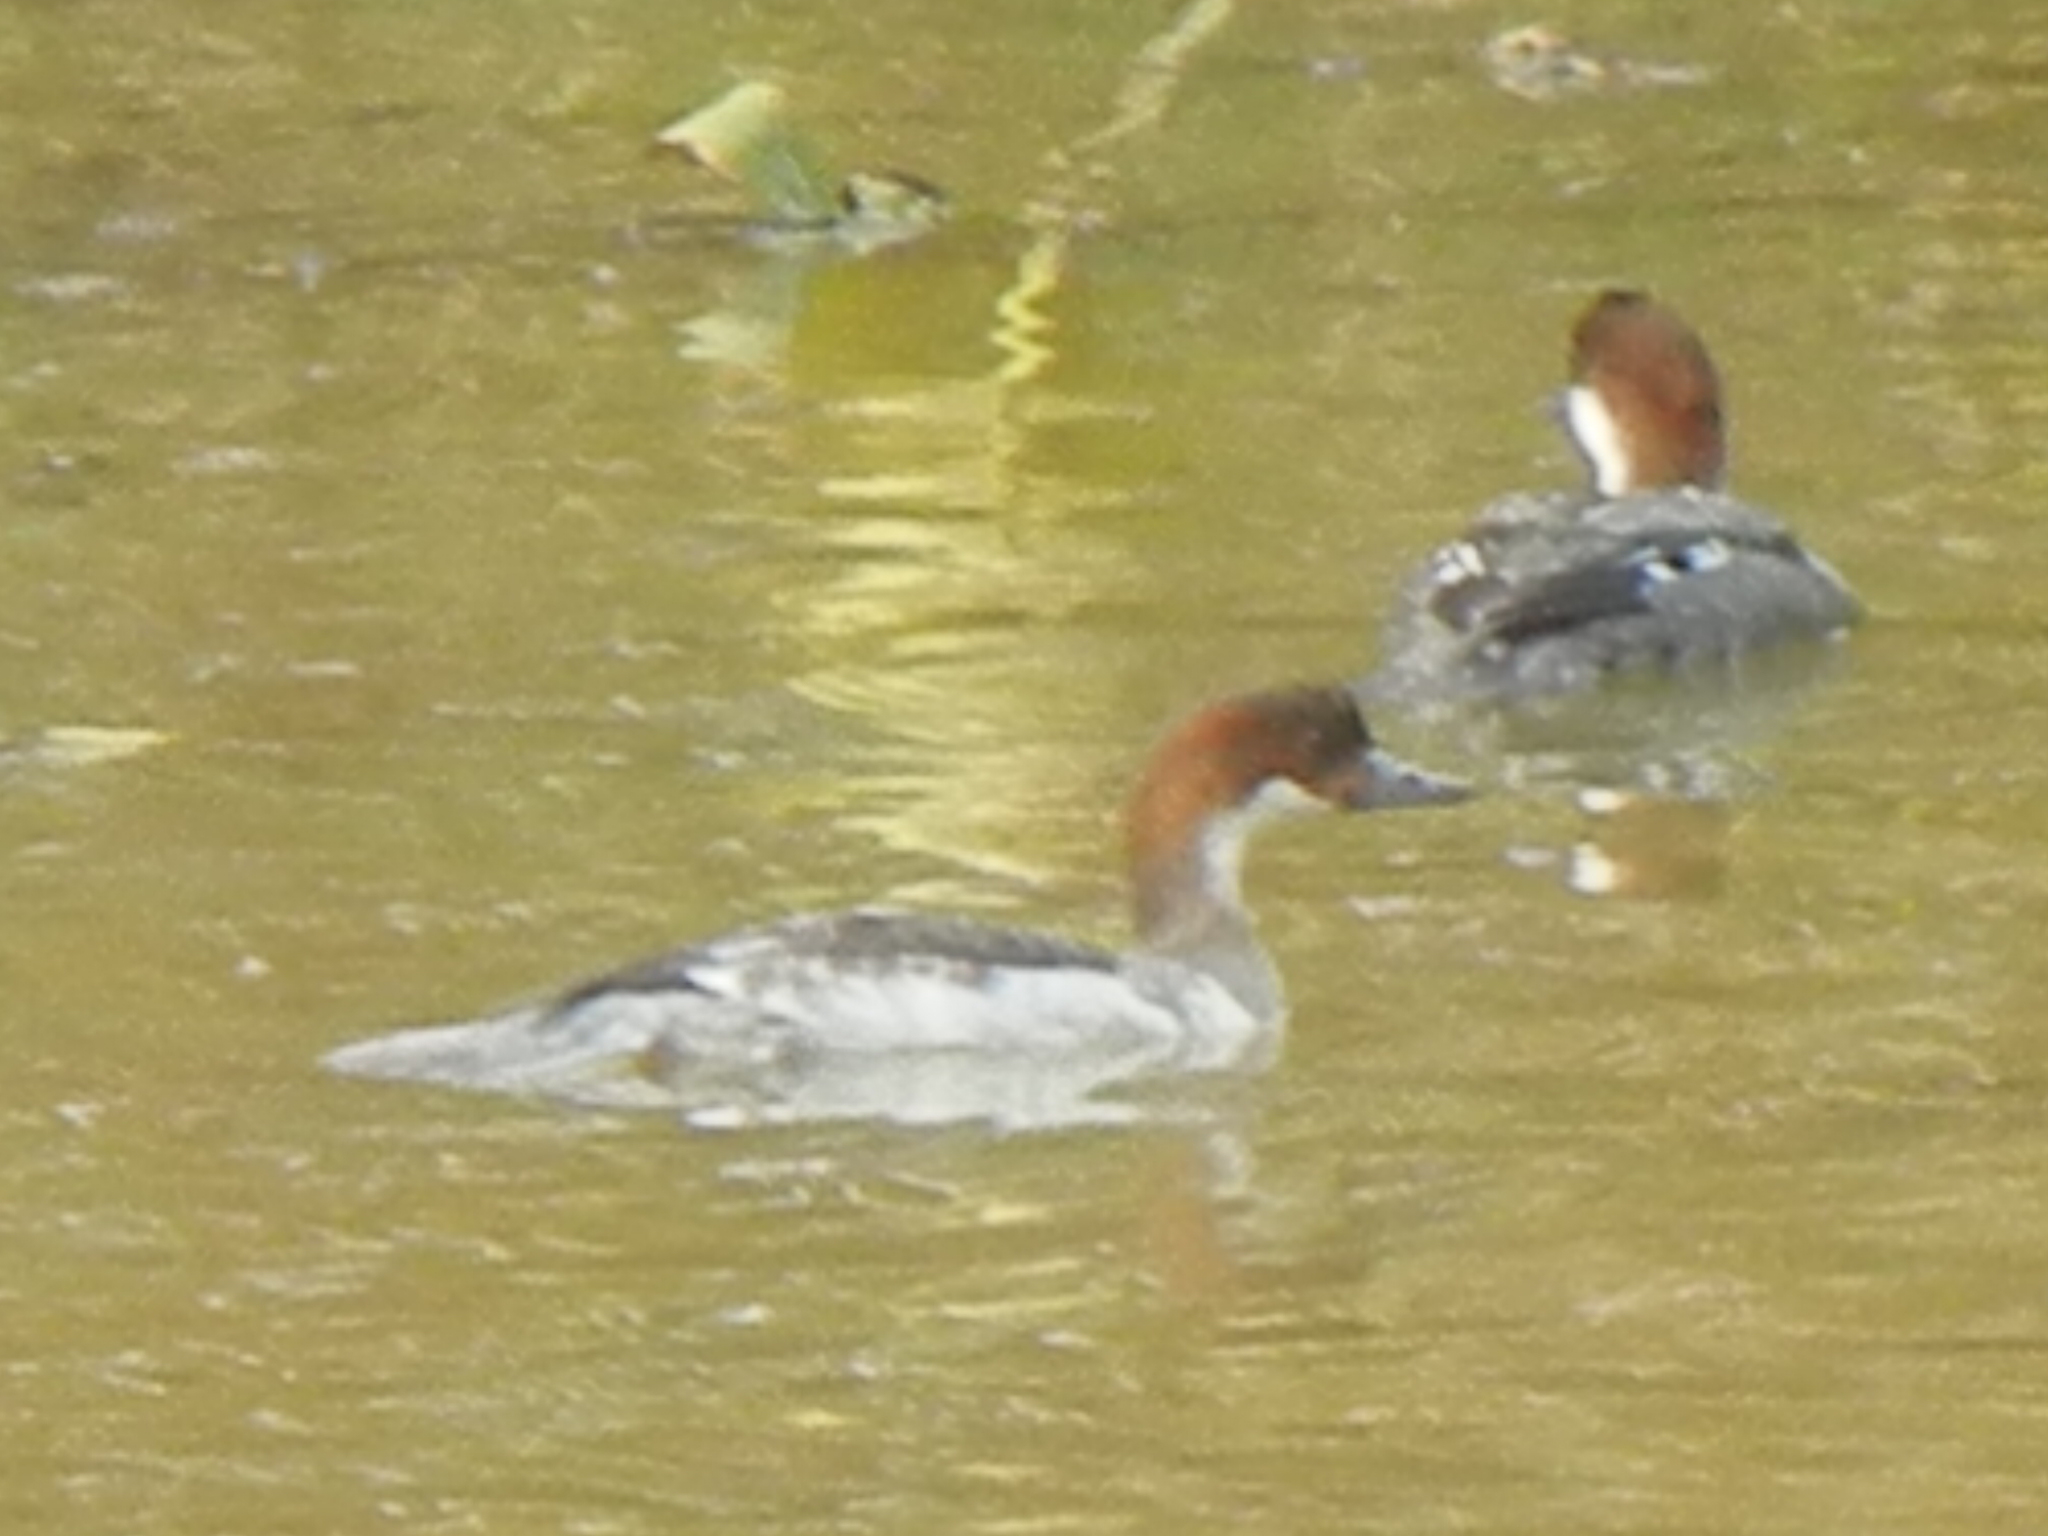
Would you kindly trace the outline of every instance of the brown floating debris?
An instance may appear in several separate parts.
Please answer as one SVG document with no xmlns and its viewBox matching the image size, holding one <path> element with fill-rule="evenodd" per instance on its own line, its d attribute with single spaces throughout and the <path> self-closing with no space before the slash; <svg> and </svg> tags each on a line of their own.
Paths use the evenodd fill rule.
<svg viewBox="0 0 2048 1536">
<path fill-rule="evenodd" d="M 1604 90 L 1696 87 L 1712 80 L 1712 70 L 1696 65 L 1654 63 L 1588 53 L 1562 33 L 1541 24 L 1509 28 L 1489 38 L 1480 51 L 1481 61 L 1496 87 L 1527 100 L 1547 102 L 1566 96 Z"/>
</svg>

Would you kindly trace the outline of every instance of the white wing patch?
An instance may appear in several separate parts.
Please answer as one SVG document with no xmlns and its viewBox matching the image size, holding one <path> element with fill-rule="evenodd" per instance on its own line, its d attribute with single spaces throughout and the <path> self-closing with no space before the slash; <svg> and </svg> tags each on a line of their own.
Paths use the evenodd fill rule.
<svg viewBox="0 0 2048 1536">
<path fill-rule="evenodd" d="M 1482 579 L 1490 576 L 1490 569 L 1483 553 L 1476 544 L 1467 539 L 1441 547 L 1432 557 L 1431 583 L 1440 587 L 1455 586 L 1467 581 Z"/>
<path fill-rule="evenodd" d="M 1726 541 L 1716 538 L 1706 538 L 1673 551 L 1657 551 L 1639 561 L 1639 569 L 1651 584 L 1664 584 L 1684 577 L 1706 574 L 1726 567 L 1734 559 L 1734 551 Z"/>
</svg>

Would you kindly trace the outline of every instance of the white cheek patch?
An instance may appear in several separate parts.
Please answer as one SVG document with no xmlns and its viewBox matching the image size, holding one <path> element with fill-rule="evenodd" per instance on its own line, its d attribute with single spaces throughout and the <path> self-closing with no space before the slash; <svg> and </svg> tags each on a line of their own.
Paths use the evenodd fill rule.
<svg viewBox="0 0 2048 1536">
<path fill-rule="evenodd" d="M 1565 392 L 1565 417 L 1574 440 L 1593 470 L 1596 488 L 1601 495 L 1609 497 L 1619 496 L 1628 489 L 1630 477 L 1628 456 L 1614 418 L 1595 390 L 1585 385 L 1574 385 Z"/>
</svg>

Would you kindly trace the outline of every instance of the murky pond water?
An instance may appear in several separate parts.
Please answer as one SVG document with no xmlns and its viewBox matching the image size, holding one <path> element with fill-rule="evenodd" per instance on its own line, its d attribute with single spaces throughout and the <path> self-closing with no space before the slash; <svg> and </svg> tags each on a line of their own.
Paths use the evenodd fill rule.
<svg viewBox="0 0 2048 1536">
<path fill-rule="evenodd" d="M 1 31 L 0 711 L 11 734 L 91 724 L 170 738 L 123 761 L 10 760 L 0 787 L 7 1083 L 0 1091 L 1 1507 L 15 1528 L 138 1532 L 1119 1529 L 2028 1532 L 2048 1518 L 2048 1092 L 2044 1084 L 2048 520 L 2048 224 L 2040 162 L 2048 20 L 2008 5 L 1580 6 L 1588 45 L 1711 70 L 1706 84 L 1520 100 L 1488 83 L 1476 49 L 1516 15 L 1463 4 L 1191 7 L 957 7 L 14 4 Z M 1573 475 L 1538 408 L 1584 295 L 1616 279 L 1654 284 L 1702 326 L 1733 383 L 1739 486 L 1791 515 L 1871 602 L 1849 664 L 1739 752 L 1749 790 L 1710 833 L 1711 878 L 1666 901 L 1586 901 L 1552 860 L 1584 832 L 1567 797 L 1541 784 L 1440 815 L 1293 827 L 1257 850 L 1250 881 L 1296 1000 L 1285 1060 L 1210 1104 L 1205 1126 L 998 1136 L 845 1126 L 728 1135 L 322 1077 L 320 1052 L 388 1026 L 469 1012 L 680 938 L 797 906 L 887 896 L 1115 937 L 1110 824 L 1125 774 L 1164 720 L 1206 696 L 1290 678 L 1356 675 L 1396 572 L 1494 491 Z M 845 163 L 912 167 L 954 189 L 959 214 L 938 237 L 858 261 L 803 259 L 740 239 L 738 190 L 644 152 L 651 129 L 750 69 L 772 70 Z"/>
</svg>

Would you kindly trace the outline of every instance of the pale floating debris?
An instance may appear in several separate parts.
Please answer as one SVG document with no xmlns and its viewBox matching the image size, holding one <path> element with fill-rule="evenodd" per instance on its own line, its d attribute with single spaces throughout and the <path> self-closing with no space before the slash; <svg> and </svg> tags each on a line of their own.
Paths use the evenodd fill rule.
<svg viewBox="0 0 2048 1536">
<path fill-rule="evenodd" d="M 1568 39 L 1546 27 L 1536 25 L 1511 28 L 1488 39 L 1481 49 L 1480 58 L 1495 86 L 1529 100 L 1547 100 L 1580 91 L 1596 89 L 1604 83 L 1604 69 L 1598 61 L 1575 50 Z"/>
<path fill-rule="evenodd" d="M 1662 900 L 1715 895 L 1725 885 L 1728 839 L 1733 812 L 1721 801 L 1687 801 L 1617 790 L 1587 790 L 1580 794 L 1579 804 L 1589 823 L 1584 836 L 1569 849 L 1563 883 L 1576 894 Z"/>
<path fill-rule="evenodd" d="M 288 663 L 285 669 L 286 675 L 303 680 L 356 680 L 364 675 L 362 666 L 357 662 L 344 658 L 321 658 Z"/>
<path fill-rule="evenodd" d="M 110 243 L 140 244 L 161 242 L 182 234 L 182 222 L 176 215 L 166 212 L 129 211 L 110 215 L 94 226 L 94 236 Z"/>
<path fill-rule="evenodd" d="M 1316 56 L 1306 62 L 1305 71 L 1310 79 L 1321 82 L 1346 81 L 1364 78 L 1367 73 L 1366 61 L 1355 54 Z"/>
<path fill-rule="evenodd" d="M 56 1118 L 71 1129 L 83 1131 L 93 1129 L 104 1113 L 106 1105 L 85 1101 L 66 1101 L 55 1106 L 53 1112 Z"/>
<path fill-rule="evenodd" d="M 1036 1342 L 1043 1348 L 1063 1352 L 1088 1352 L 1098 1348 L 1097 1341 L 1089 1335 L 1078 1331 L 1065 1329 L 1048 1329 L 1040 1332 L 1036 1337 Z"/>
<path fill-rule="evenodd" d="M 181 474 L 195 476 L 228 475 L 270 471 L 278 466 L 277 457 L 266 450 L 252 446 L 224 445 L 194 450 L 177 463 L 176 470 Z"/>
<path fill-rule="evenodd" d="M 1403 895 L 1378 897 L 1351 896 L 1345 904 L 1356 917 L 1369 922 L 1389 921 L 1411 917 L 1423 909 L 1424 904 L 1419 898 Z"/>
<path fill-rule="evenodd" d="M 1558 850 L 1534 844 L 1510 844 L 1502 850 L 1501 858 L 1509 868 L 1522 871 L 1535 871 L 1551 868 L 1558 863 L 1560 855 Z"/>
<path fill-rule="evenodd" d="M 1531 101 L 1551 101 L 1570 95 L 1613 89 L 1685 88 L 1706 84 L 1714 73 L 1703 66 L 1651 63 L 1610 56 L 1605 58 L 1582 50 L 1566 35 L 1541 24 L 1510 28 L 1489 38 L 1480 51 L 1481 60 L 1496 87 Z"/>
<path fill-rule="evenodd" d="M 14 285 L 14 292 L 20 297 L 69 304 L 119 299 L 128 296 L 133 289 L 126 281 L 106 274 L 86 273 L 69 273 L 24 279 Z"/>
<path fill-rule="evenodd" d="M 87 726 L 52 726 L 0 744 L 0 761 L 54 768 L 82 767 L 132 757 L 172 740 L 168 733 L 138 728 L 111 728 Z"/>
<path fill-rule="evenodd" d="M 1572 848 L 1565 878 L 1566 888 L 1578 894 L 1589 896 L 1604 896 L 1621 894 L 1628 888 L 1630 872 L 1627 867 L 1615 860 L 1595 843 L 1581 843 Z"/>
</svg>

